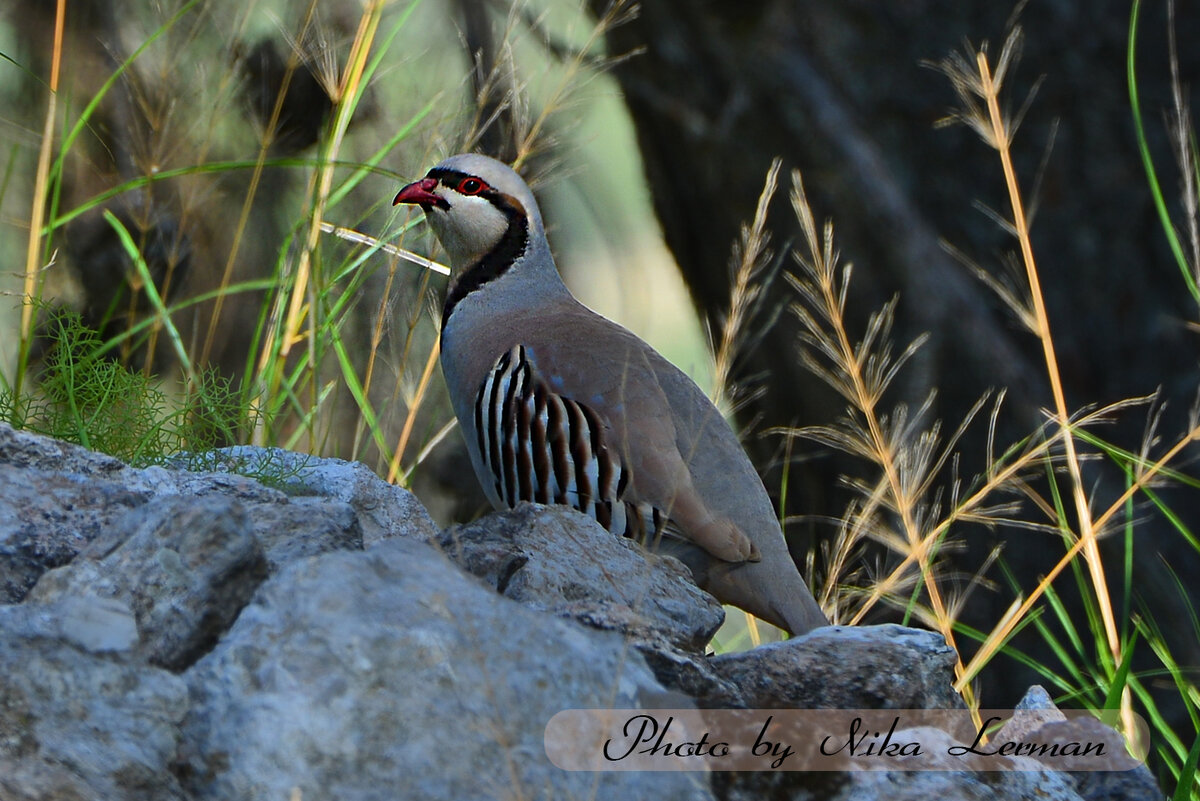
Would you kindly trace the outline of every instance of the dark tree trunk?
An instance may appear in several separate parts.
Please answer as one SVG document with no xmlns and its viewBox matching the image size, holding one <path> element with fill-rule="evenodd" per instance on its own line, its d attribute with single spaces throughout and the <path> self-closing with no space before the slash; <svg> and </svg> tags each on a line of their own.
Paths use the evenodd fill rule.
<svg viewBox="0 0 1200 801">
<path fill-rule="evenodd" d="M 940 60 L 969 40 L 990 39 L 993 62 L 1007 33 L 1011 9 L 1003 4 L 934 0 L 898 3 L 791 0 L 730 3 L 647 0 L 637 20 L 610 33 L 610 51 L 647 50 L 615 70 L 635 124 L 657 215 L 701 314 L 716 325 L 729 302 L 729 254 L 740 224 L 750 219 L 769 164 L 776 155 L 802 170 L 817 216 L 833 218 L 844 260 L 856 264 L 850 305 L 860 319 L 897 293 L 896 347 L 927 331 L 931 339 L 906 370 L 889 401 L 918 404 L 931 386 L 940 389 L 933 414 L 952 430 L 973 402 L 990 386 L 1009 389 L 1000 444 L 1035 430 L 1051 400 L 1039 343 L 1018 326 L 996 297 L 940 246 L 943 238 L 996 273 L 999 253 L 1017 246 L 993 221 L 970 207 L 976 200 L 1008 216 L 999 159 L 967 128 L 934 129 L 955 101 L 948 79 L 921 63 Z M 1124 76 L 1129 4 L 1112 0 L 1047 0 L 1026 4 L 1017 20 L 1027 34 L 1023 58 L 1009 78 L 1008 97 L 1015 112 L 1038 76 L 1046 76 L 1018 135 L 1016 157 L 1023 188 L 1031 194 L 1055 124 L 1058 130 L 1041 178 L 1033 236 L 1069 404 L 1073 409 L 1147 394 L 1162 386 L 1171 404 L 1164 432 L 1180 432 L 1197 380 L 1194 336 L 1185 327 L 1197 312 L 1163 243 L 1136 146 Z M 806 370 L 797 355 L 797 323 L 784 314 L 764 344 L 744 356 L 740 376 L 763 376 L 767 392 L 743 413 L 766 426 L 831 423 L 845 405 Z M 1140 44 L 1143 102 L 1168 187 L 1176 174 L 1159 113 L 1169 105 L 1164 6 L 1155 2 L 1144 9 Z M 789 510 L 839 517 L 847 501 L 837 476 L 862 469 L 836 456 L 816 453 L 791 467 Z M 1009 542 L 1004 554 L 1027 580 L 1044 571 L 1061 552 L 1040 534 L 1000 532 Z M 1178 23 L 1184 81 L 1197 73 L 1195 10 Z M 781 192 L 770 218 L 777 246 L 800 236 Z M 1012 595 L 1003 591 L 973 600 L 969 618 L 993 623 Z M 1158 553 L 1180 546 L 1179 536 L 1158 531 L 1162 538 L 1142 549 L 1139 570 L 1158 571 Z M 1145 419 L 1136 411 L 1107 435 L 1136 450 Z M 985 420 L 967 449 L 963 473 L 981 471 Z M 962 566 L 978 565 L 991 542 L 971 531 L 974 552 Z M 778 440 L 757 441 L 760 463 L 778 450 Z M 1112 498 L 1121 478 L 1097 471 Z M 784 303 L 791 294 L 781 282 L 771 290 Z M 807 537 L 833 533 L 815 526 Z M 598 13 L 609 1 L 592 0 Z"/>
</svg>

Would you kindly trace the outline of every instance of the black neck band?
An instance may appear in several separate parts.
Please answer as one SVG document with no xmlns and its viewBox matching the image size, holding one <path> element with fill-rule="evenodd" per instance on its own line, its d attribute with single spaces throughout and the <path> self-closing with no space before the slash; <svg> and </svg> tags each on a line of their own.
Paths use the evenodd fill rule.
<svg viewBox="0 0 1200 801">
<path fill-rule="evenodd" d="M 449 287 L 443 308 L 441 330 L 444 335 L 446 325 L 458 303 L 468 295 L 506 272 L 526 251 L 529 238 L 528 221 L 521 209 L 502 203 L 495 203 L 508 218 L 509 224 L 504 234 L 495 247 L 460 275 L 456 281 Z"/>
</svg>

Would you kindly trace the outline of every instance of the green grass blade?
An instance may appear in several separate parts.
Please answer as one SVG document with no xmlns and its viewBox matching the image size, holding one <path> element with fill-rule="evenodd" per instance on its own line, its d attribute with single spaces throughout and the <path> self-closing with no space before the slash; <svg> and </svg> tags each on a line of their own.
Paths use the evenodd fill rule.
<svg viewBox="0 0 1200 801">
<path fill-rule="evenodd" d="M 1163 515 L 1181 537 L 1196 551 L 1200 553 L 1200 539 L 1173 509 L 1167 505 L 1155 491 L 1148 487 L 1143 487 L 1143 492 Z"/>
<path fill-rule="evenodd" d="M 152 175 L 137 176 L 95 195 L 69 211 L 55 217 L 45 224 L 42 230 L 45 235 L 106 202 L 116 196 L 143 188 L 151 184 L 185 176 L 226 172 L 234 170 L 254 170 L 258 164 L 255 160 L 230 160 L 212 162 L 160 171 Z M 312 168 L 324 163 L 312 158 L 281 158 L 265 161 L 264 165 L 270 167 Z M 394 171 L 371 165 L 365 165 L 366 171 L 399 181 L 403 177 Z M 338 167 L 363 168 L 363 163 L 355 161 L 328 161 Z"/>
<path fill-rule="evenodd" d="M 999 652 L 1036 672 L 1045 682 L 1065 694 L 1073 693 L 1076 684 L 1069 679 L 1061 675 L 1048 665 L 1029 654 L 1010 644 L 1017 634 L 1032 624 L 1045 613 L 1040 608 L 1030 612 L 1014 629 L 1012 633 L 999 648 Z M 982 643 L 987 640 L 988 634 L 959 621 L 955 621 L 955 631 L 974 641 Z"/>
<path fill-rule="evenodd" d="M 1116 672 L 1110 681 L 1104 701 L 1103 709 L 1107 712 L 1114 712 L 1120 709 L 1121 698 L 1127 685 L 1132 662 L 1133 650 L 1137 640 L 1137 634 L 1136 629 L 1133 635 L 1127 640 L 1122 650 L 1121 660 Z"/>
<path fill-rule="evenodd" d="M 362 385 L 355 370 L 355 366 L 350 358 L 342 338 L 339 333 L 335 332 L 331 338 L 331 343 L 337 356 L 339 365 L 347 388 L 358 405 L 375 442 L 381 453 L 389 462 L 392 455 L 389 445 L 385 439 L 376 414 L 371 403 L 365 395 Z"/>
<path fill-rule="evenodd" d="M 106 209 L 103 216 L 117 234 L 125 250 L 132 260 L 143 284 L 142 289 L 154 308 L 156 317 L 166 332 L 181 366 L 189 380 L 189 384 L 193 386 L 197 385 L 196 374 L 182 337 L 173 322 L 170 314 L 159 292 L 143 256 L 131 234 L 113 213 Z"/>
<path fill-rule="evenodd" d="M 1200 793 L 1200 779 L 1197 775 L 1197 767 L 1200 762 L 1200 733 L 1194 739 L 1179 775 L 1179 780 L 1171 801 L 1191 801 L 1196 797 L 1195 793 Z"/>
<path fill-rule="evenodd" d="M 1136 76 L 1136 43 L 1141 0 L 1134 0 L 1131 12 L 1127 53 L 1127 77 L 1131 107 L 1138 146 L 1157 213 L 1171 250 L 1189 291 L 1195 300 L 1200 304 L 1200 289 L 1188 263 L 1183 247 L 1171 219 L 1150 151 L 1144 127 Z"/>
<path fill-rule="evenodd" d="M 422 108 L 383 145 L 337 187 L 331 192 L 328 207 L 333 208 L 369 174 L 378 173 L 377 165 L 402 141 L 410 135 L 412 130 L 433 110 L 440 96 L 431 100 Z"/>
<path fill-rule="evenodd" d="M 1140 455 L 1112 444 L 1090 432 L 1082 428 L 1075 431 L 1076 436 L 1101 451 L 1116 463 L 1127 468 L 1146 468 L 1149 462 Z M 1161 466 L 1157 472 L 1157 476 L 1169 481 L 1200 490 L 1200 479 L 1171 468 L 1167 466 Z"/>
</svg>

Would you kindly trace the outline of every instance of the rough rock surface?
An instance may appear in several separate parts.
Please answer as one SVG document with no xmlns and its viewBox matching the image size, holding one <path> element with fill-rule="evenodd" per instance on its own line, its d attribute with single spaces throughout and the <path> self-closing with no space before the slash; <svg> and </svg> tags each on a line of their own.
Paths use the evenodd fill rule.
<svg viewBox="0 0 1200 801">
<path fill-rule="evenodd" d="M 400 529 L 407 529 L 406 536 L 430 540 L 437 538 L 438 530 L 429 514 L 412 493 L 384 481 L 364 464 L 329 458 L 318 458 L 278 448 L 260 448 L 238 446 L 218 450 L 204 456 L 199 463 L 212 470 L 250 475 L 272 476 L 272 483 L 294 499 L 307 498 L 342 501 L 351 507 L 361 528 L 363 542 L 368 544 L 393 535 Z"/>
<path fill-rule="evenodd" d="M 716 656 L 711 662 L 718 673 L 742 689 L 748 707 L 767 708 L 924 709 L 929 708 L 965 708 L 962 700 L 949 684 L 956 656 L 939 634 L 891 624 L 868 627 L 826 627 L 788 641 L 764 645 L 749 651 Z"/>
<path fill-rule="evenodd" d="M 90 595 L 122 601 L 135 613 L 139 638 L 138 653 L 152 664 L 182 671 L 212 645 L 237 616 L 267 574 L 267 562 L 260 542 L 255 538 L 242 503 L 220 495 L 170 497 L 134 509 L 117 519 L 68 565 L 44 573 L 27 600 L 38 603 Z"/>
<path fill-rule="evenodd" d="M 645 552 L 630 541 L 613 536 L 590 518 L 566 507 L 547 507 L 524 503 L 513 510 L 488 517 L 469 525 L 449 527 L 439 542 L 454 561 L 510 599 L 559 616 L 573 618 L 594 627 L 621 631 L 637 641 L 664 642 L 689 651 L 702 650 L 725 619 L 722 605 L 695 585 L 686 566 L 671 557 L 647 558 Z"/>
<path fill-rule="evenodd" d="M 568 772 L 551 765 L 544 744 L 545 725 L 556 712 L 569 708 L 809 707 L 946 707 L 960 704 L 950 685 L 953 655 L 938 635 L 894 626 L 823 629 L 784 643 L 712 658 L 703 648 L 722 617 L 719 605 L 691 584 L 683 567 L 616 539 L 573 512 L 529 506 L 437 534 L 426 512 L 409 493 L 386 484 L 361 465 L 262 449 L 236 448 L 162 467 L 141 468 L 0 425 L 0 601 L 0 670 L 0 800 L 77 799 L 309 799 L 539 799 L 592 798 L 861 800 L 951 798 L 1033 798 L 1064 801 L 1157 797 L 1149 771 L 1072 775 L 1047 771 L 838 773 Z M 1046 711 L 1044 727 L 1056 725 L 1050 699 L 1032 692 L 1026 702 Z M 238 468 L 271 482 L 216 471 Z M 946 734 L 922 732 L 931 744 Z"/>
<path fill-rule="evenodd" d="M 333 459 L 319 459 L 278 449 L 228 448 L 202 456 L 178 457 L 173 464 L 181 469 L 130 467 L 111 457 L 70 444 L 16 430 L 0 422 L 0 603 L 19 603 L 44 572 L 68 563 L 97 536 L 129 511 L 170 496 L 220 496 L 243 503 L 273 568 L 293 558 L 345 547 L 356 548 L 385 537 L 401 535 L 431 540 L 439 533 L 431 518 L 412 494 L 377 477 L 364 465 Z"/>
<path fill-rule="evenodd" d="M 125 659 L 120 647 L 129 643 L 134 629 L 131 614 L 114 604 L 98 615 L 91 613 L 92 604 L 68 603 L 0 607 L 0 797 L 7 801 L 33 799 L 128 799 L 132 801 L 186 798 L 169 768 L 179 744 L 180 724 L 188 707 L 187 687 L 181 678 L 140 661 Z M 109 637 L 86 634 L 99 623 Z"/>
<path fill-rule="evenodd" d="M 992 772 L 953 770 L 954 765 L 947 764 L 947 770 L 911 771 L 854 771 L 836 774 L 733 774 L 718 778 L 718 795 L 727 801 L 755 801 L 762 798 L 782 798 L 811 801 L 930 801 L 937 798 L 952 801 L 1083 801 L 1069 775 L 1040 770 Z M 918 740 L 933 750 L 943 750 L 958 743 L 945 733 L 935 728 L 897 732 L 898 738 Z"/>
<path fill-rule="evenodd" d="M 1097 771 L 1072 773 L 1079 794 L 1090 801 L 1161 801 L 1163 796 L 1149 768 L 1143 764 L 1129 771 L 1115 772 Z M 1044 688 L 1036 685 L 1029 689 L 1015 708 L 1019 710 L 1037 710 L 1045 713 L 1035 719 L 1041 724 L 1019 728 L 1011 722 L 1000 730 L 997 737 L 1005 739 L 1054 740 L 1053 730 L 1065 720 L 1065 716 L 1060 712 Z"/>
<path fill-rule="evenodd" d="M 187 674 L 193 704 L 182 732 L 190 748 L 188 771 L 195 798 L 286 798 L 291 787 L 300 787 L 304 798 L 587 798 L 595 781 L 597 797 L 706 798 L 707 790 L 688 774 L 592 774 L 557 771 L 546 760 L 542 736 L 545 724 L 558 710 L 606 705 L 635 707 L 662 699 L 663 689 L 618 635 L 587 631 L 498 598 L 424 544 L 395 539 L 360 553 L 343 552 L 294 564 L 271 580 L 216 649 Z"/>
<path fill-rule="evenodd" d="M 118 480 L 126 468 L 117 460 L 51 440 L 24 434 L 0 424 L 0 604 L 20 601 L 45 570 L 65 564 L 112 520 L 146 501 L 147 495 Z"/>
<path fill-rule="evenodd" d="M 837 801 L 852 801 L 863 798 L 889 799 L 893 801 L 928 801 L 933 798 L 961 799 L 965 801 L 989 801 L 993 799 L 1060 799 L 1064 801 L 1083 801 L 1069 775 L 1036 769 L 989 772 L 954 770 L 955 762 L 946 756 L 944 762 L 946 769 L 915 772 L 855 771 L 846 774 L 849 780 L 833 798 Z M 901 731 L 896 734 L 899 740 L 918 740 L 933 753 L 945 753 L 948 748 L 957 744 L 947 733 L 935 729 Z"/>
</svg>

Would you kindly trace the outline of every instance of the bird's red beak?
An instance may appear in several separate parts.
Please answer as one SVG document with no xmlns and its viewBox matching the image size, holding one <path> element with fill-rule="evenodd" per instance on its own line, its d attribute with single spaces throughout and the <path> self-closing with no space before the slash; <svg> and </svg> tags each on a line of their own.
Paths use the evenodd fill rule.
<svg viewBox="0 0 1200 801">
<path fill-rule="evenodd" d="M 427 211 L 434 206 L 444 208 L 448 206 L 446 200 L 433 192 L 439 183 L 436 178 L 426 177 L 403 187 L 394 199 L 393 205 L 398 205 L 403 203 L 419 205 Z"/>
</svg>

